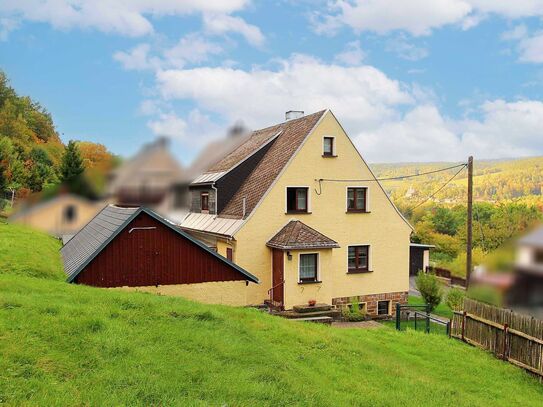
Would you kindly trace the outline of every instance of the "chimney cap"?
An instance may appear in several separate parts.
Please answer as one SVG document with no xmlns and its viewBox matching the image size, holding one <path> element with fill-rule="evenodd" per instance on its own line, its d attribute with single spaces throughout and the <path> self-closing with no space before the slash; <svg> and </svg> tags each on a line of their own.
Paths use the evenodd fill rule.
<svg viewBox="0 0 543 407">
<path fill-rule="evenodd" d="M 304 116 L 304 111 L 298 110 L 290 110 L 285 113 L 285 117 L 286 121 L 288 121 L 294 119 L 300 118 Z"/>
</svg>

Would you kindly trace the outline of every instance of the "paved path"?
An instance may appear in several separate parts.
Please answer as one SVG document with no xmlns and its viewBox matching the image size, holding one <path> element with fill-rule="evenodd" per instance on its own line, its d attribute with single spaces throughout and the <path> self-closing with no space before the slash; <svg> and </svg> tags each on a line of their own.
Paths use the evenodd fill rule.
<svg viewBox="0 0 543 407">
<path fill-rule="evenodd" d="M 333 322 L 331 326 L 333 327 L 340 328 L 352 328 L 371 329 L 382 328 L 385 326 L 384 325 L 378 322 L 371 320 L 370 321 L 350 322 Z"/>
</svg>

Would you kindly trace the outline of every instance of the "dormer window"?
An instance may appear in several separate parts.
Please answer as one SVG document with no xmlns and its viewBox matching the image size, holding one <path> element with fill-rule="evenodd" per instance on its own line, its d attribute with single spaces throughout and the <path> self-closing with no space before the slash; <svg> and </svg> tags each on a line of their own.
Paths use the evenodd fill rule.
<svg viewBox="0 0 543 407">
<path fill-rule="evenodd" d="M 323 156 L 326 157 L 334 157 L 335 155 L 335 138 L 330 136 L 327 136 L 323 138 Z"/>
<path fill-rule="evenodd" d="M 200 208 L 202 212 L 208 212 L 209 210 L 209 193 L 207 192 L 201 192 L 200 197 Z"/>
</svg>

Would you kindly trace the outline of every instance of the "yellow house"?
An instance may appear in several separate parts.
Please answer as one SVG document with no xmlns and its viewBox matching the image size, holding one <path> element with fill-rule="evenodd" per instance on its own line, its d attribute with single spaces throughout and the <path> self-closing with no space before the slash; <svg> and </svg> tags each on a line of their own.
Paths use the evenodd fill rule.
<svg viewBox="0 0 543 407">
<path fill-rule="evenodd" d="M 84 226 L 102 209 L 103 205 L 73 194 L 65 193 L 45 201 L 29 206 L 20 209 L 9 218 L 10 222 L 22 224 L 44 231 L 54 236 L 63 238 L 70 237 L 76 233 Z"/>
<path fill-rule="evenodd" d="M 191 186 L 191 211 L 180 226 L 259 278 L 261 284 L 246 286 L 245 305 L 268 303 L 273 306 L 287 309 L 313 301 L 340 306 L 355 301 L 371 315 L 393 313 L 395 302 L 406 303 L 409 286 L 409 254 L 411 227 L 393 204 L 332 112 L 327 110 L 304 116 L 302 112 L 288 112 L 286 122 L 255 131 L 240 145 L 194 180 Z"/>
</svg>

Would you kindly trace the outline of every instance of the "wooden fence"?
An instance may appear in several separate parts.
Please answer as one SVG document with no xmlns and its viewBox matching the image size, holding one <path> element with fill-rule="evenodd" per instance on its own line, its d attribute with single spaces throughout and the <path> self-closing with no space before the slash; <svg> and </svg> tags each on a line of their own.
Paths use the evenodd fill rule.
<svg viewBox="0 0 543 407">
<path fill-rule="evenodd" d="M 498 357 L 543 377 L 543 321 L 505 309 L 488 305 L 466 298 L 464 302 L 464 311 L 454 311 L 451 327 L 451 336 L 462 340 L 470 344 L 480 347 L 493 353 Z"/>
</svg>

